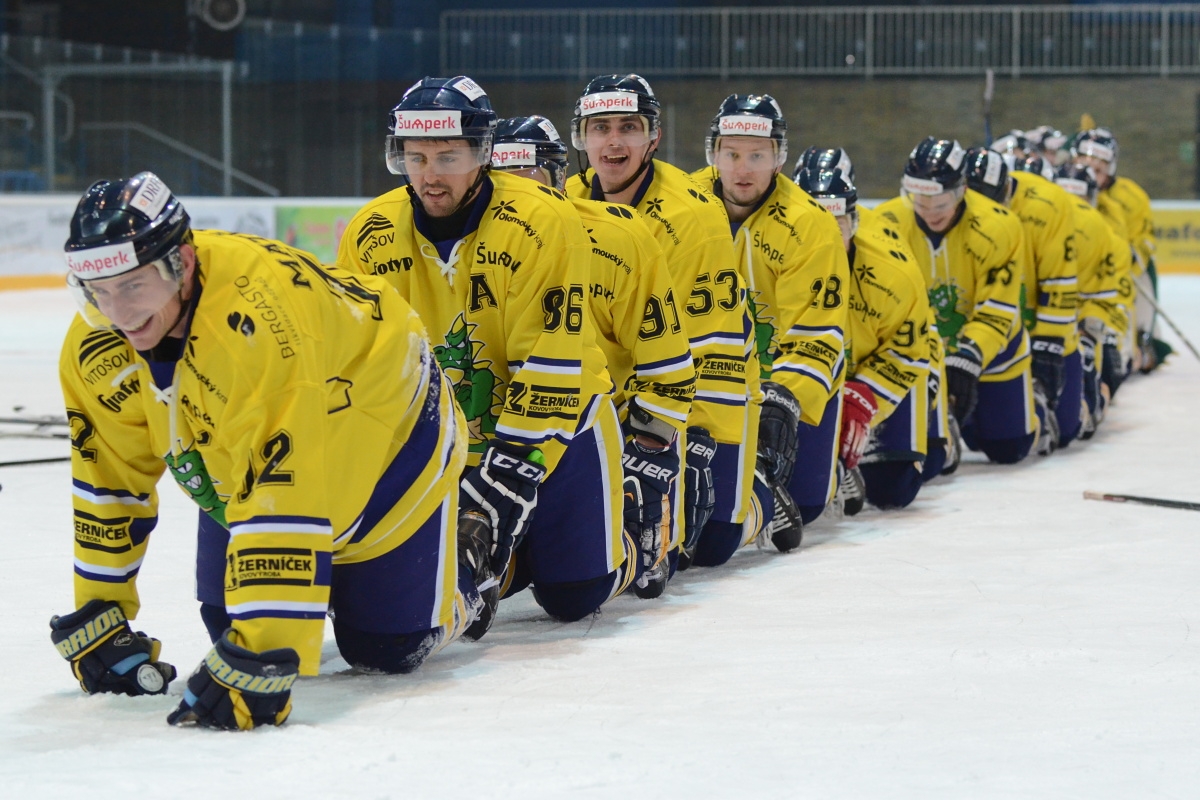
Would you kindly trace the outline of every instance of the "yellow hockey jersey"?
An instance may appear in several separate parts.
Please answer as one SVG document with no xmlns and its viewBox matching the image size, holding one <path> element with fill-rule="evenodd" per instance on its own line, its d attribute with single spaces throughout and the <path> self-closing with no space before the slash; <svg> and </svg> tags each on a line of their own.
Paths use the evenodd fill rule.
<svg viewBox="0 0 1200 800">
<path fill-rule="evenodd" d="M 1080 304 L 1079 313 L 1080 320 L 1095 319 L 1118 334 L 1127 332 L 1129 323 L 1125 310 L 1119 303 L 1118 283 L 1122 274 L 1127 274 L 1130 257 L 1128 245 L 1123 238 L 1113 231 L 1098 210 L 1082 199 L 1076 197 L 1074 210 L 1076 260 L 1078 267 Z"/>
<path fill-rule="evenodd" d="M 1143 188 L 1137 183 L 1129 178 L 1114 176 L 1111 183 L 1099 192 L 1101 201 L 1119 207 L 1124 218 L 1126 235 L 1137 256 L 1137 261 L 1134 265 L 1135 274 L 1140 274 L 1153 256 L 1157 246 L 1153 229 L 1150 198 Z"/>
<path fill-rule="evenodd" d="M 960 338 L 969 338 L 980 348 L 985 369 L 1017 337 L 1025 336 L 1019 317 L 1023 270 L 1023 243 L 1020 225 L 1011 213 L 978 193 L 967 190 L 961 217 L 935 245 L 919 224 L 909 200 L 904 197 L 893 198 L 874 210 L 895 226 L 914 254 L 924 276 L 930 305 L 936 316 L 939 333 L 946 345 L 946 352 L 953 352 Z M 1026 344 L 1014 355 L 1013 364 L 1029 354 Z"/>
<path fill-rule="evenodd" d="M 685 431 L 695 389 L 695 372 L 687 335 L 684 331 L 675 294 L 661 249 L 637 211 L 623 205 L 571 198 L 592 243 L 591 275 L 588 292 L 598 343 L 606 357 L 608 370 L 616 388 L 615 402 L 621 407 L 634 396 L 639 406 L 681 432 Z"/>
<path fill-rule="evenodd" d="M 1059 186 L 1039 175 L 1026 172 L 1014 172 L 1011 176 L 1016 184 L 1009 207 L 1022 223 L 1024 238 L 1025 287 L 1022 306 L 1025 326 L 1031 336 L 1061 338 L 1066 346 L 1077 336 L 1076 317 L 1079 300 L 1077 268 L 1075 257 L 1073 209 L 1075 198 Z"/>
<path fill-rule="evenodd" d="M 838 224 L 830 213 L 791 181 L 777 177 L 755 210 L 738 226 L 732 243 L 747 289 L 755 336 L 755 353 L 762 378 L 772 380 L 786 386 L 799 402 L 803 422 L 818 425 L 829 399 L 842 388 L 845 378 L 849 267 Z M 707 190 L 714 190 L 720 172 L 710 166 L 692 175 Z"/>
<path fill-rule="evenodd" d="M 649 179 L 632 204 L 642 215 L 662 249 L 677 298 L 682 327 L 689 338 L 696 375 L 696 390 L 688 424 L 706 428 L 717 442 L 732 444 L 745 440 L 747 408 L 752 390 L 747 381 L 747 348 L 748 334 L 744 285 L 730 250 L 730 229 L 722 204 L 676 167 L 656 159 L 649 166 Z M 567 181 L 567 194 L 588 200 L 598 188 L 591 169 L 586 182 L 577 174 Z"/>
<path fill-rule="evenodd" d="M 256 651 L 288 646 L 300 653 L 302 674 L 317 673 L 333 564 L 366 560 L 402 545 L 444 500 L 456 502 L 458 481 L 466 456 L 465 425 L 443 388 L 421 323 L 406 302 L 383 281 L 320 265 L 313 256 L 263 238 L 212 231 L 195 231 L 200 292 L 178 361 L 150 362 L 115 331 L 91 328 L 77 315 L 67 334 L 59 366 L 72 434 L 76 605 L 95 599 L 117 600 L 128 617 L 135 618 L 139 605 L 136 580 L 157 515 L 156 484 L 166 467 L 185 492 L 229 530 L 225 606 L 246 646 Z M 451 558 L 439 577 L 444 584 L 438 624 L 452 622 L 456 568 Z"/>
<path fill-rule="evenodd" d="M 476 227 L 455 243 L 445 258 L 415 226 L 412 201 L 407 187 L 398 188 L 366 204 L 348 224 L 339 247 L 338 264 L 348 270 L 383 275 L 417 311 L 429 331 L 437 361 L 450 378 L 467 421 L 470 446 L 469 463 L 475 465 L 492 438 L 541 448 L 547 468 L 553 471 L 572 436 L 590 426 L 600 397 L 612 391 L 604 356 L 597 345 L 588 303 L 591 247 L 574 205 L 562 194 L 532 180 L 490 171 L 475 202 L 483 210 Z"/>
<path fill-rule="evenodd" d="M 930 366 L 930 311 L 923 277 L 913 258 L 874 225 L 861 226 L 854 237 L 848 286 L 848 321 L 850 362 L 846 376 L 869 385 L 877 399 L 878 409 L 872 424 L 878 424 L 888 418 L 914 386 L 923 386 Z"/>
</svg>

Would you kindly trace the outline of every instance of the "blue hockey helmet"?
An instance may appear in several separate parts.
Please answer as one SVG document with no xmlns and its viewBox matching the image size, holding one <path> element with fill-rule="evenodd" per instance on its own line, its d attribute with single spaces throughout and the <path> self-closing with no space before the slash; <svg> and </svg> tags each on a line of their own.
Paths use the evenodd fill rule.
<svg viewBox="0 0 1200 800">
<path fill-rule="evenodd" d="M 1094 171 L 1090 166 L 1077 163 L 1068 163 L 1061 166 L 1058 170 L 1055 177 L 1055 183 L 1070 193 L 1084 199 L 1091 205 L 1095 205 L 1099 187 L 1099 183 Z"/>
<path fill-rule="evenodd" d="M 963 164 L 966 152 L 956 140 L 940 139 L 930 136 L 918 144 L 911 152 L 904 169 L 901 184 L 903 189 L 910 194 L 937 195 L 945 192 L 956 191 L 965 186 L 965 177 L 963 173 Z"/>
<path fill-rule="evenodd" d="M 835 216 L 849 215 L 856 211 L 857 191 L 853 182 L 838 168 L 804 167 L 796 175 L 795 183 Z"/>
<path fill-rule="evenodd" d="M 964 164 L 964 173 L 969 188 L 984 195 L 999 204 L 1006 205 L 1011 197 L 1011 182 L 1009 178 L 1009 170 L 1000 154 L 992 150 L 975 146 L 967 151 Z"/>
<path fill-rule="evenodd" d="M 177 277 L 181 267 L 178 257 L 178 247 L 190 240 L 190 219 L 180 202 L 156 174 L 146 171 L 127 179 L 97 181 L 83 194 L 70 221 L 68 238 L 64 246 L 68 266 L 72 276 L 81 281 L 115 276 L 149 263 L 163 262 L 171 277 Z"/>
<path fill-rule="evenodd" d="M 465 139 L 470 145 L 474 158 L 468 169 L 489 165 L 497 116 L 485 91 L 469 77 L 459 76 L 451 78 L 424 77 L 405 92 L 400 102 L 389 113 L 388 132 L 385 158 L 392 174 L 407 175 L 408 170 L 404 160 L 404 141 L 416 139 Z"/>
<path fill-rule="evenodd" d="M 705 141 L 706 160 L 710 166 L 714 165 L 718 139 L 724 136 L 742 136 L 763 138 L 775 142 L 776 157 L 774 168 L 782 167 L 787 157 L 787 124 L 779 104 L 772 96 L 765 94 L 732 94 L 723 100 L 711 122 Z"/>
<path fill-rule="evenodd" d="M 1035 153 L 1015 160 L 1010 166 L 1012 171 L 1021 171 L 1040 175 L 1048 180 L 1055 181 L 1055 171 L 1043 155 Z"/>
<path fill-rule="evenodd" d="M 801 155 L 795 165 L 793 173 L 793 181 L 798 182 L 799 173 L 806 168 L 819 169 L 839 169 L 842 173 L 852 184 L 855 180 L 855 174 L 853 165 L 846 151 L 842 147 L 826 148 L 820 148 L 811 145 Z"/>
<path fill-rule="evenodd" d="M 1071 155 L 1075 158 L 1093 158 L 1107 164 L 1108 175 L 1116 175 L 1119 147 L 1116 139 L 1108 129 L 1098 128 L 1081 132 L 1074 140 L 1071 147 Z"/>
<path fill-rule="evenodd" d="M 646 134 L 651 141 L 657 140 L 660 129 L 660 104 L 648 82 L 637 74 L 630 73 L 624 75 L 614 74 L 597 76 L 588 83 L 575 105 L 571 131 L 572 143 L 576 150 L 586 151 L 584 140 L 584 125 L 587 119 L 602 116 L 640 116 L 646 119 Z"/>
<path fill-rule="evenodd" d="M 568 165 L 568 153 L 566 145 L 549 119 L 538 115 L 515 117 L 500 120 L 497 126 L 494 146 L 492 152 L 492 165 L 494 169 L 531 168 L 540 168 L 546 171 L 551 186 L 560 190 L 564 190 Z"/>
</svg>

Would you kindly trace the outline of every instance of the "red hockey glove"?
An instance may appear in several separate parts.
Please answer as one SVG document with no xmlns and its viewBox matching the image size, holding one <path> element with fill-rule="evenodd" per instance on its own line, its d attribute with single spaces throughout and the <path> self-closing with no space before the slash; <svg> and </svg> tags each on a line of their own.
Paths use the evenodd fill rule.
<svg viewBox="0 0 1200 800">
<path fill-rule="evenodd" d="M 878 408 L 874 394 L 870 387 L 860 381 L 847 380 L 843 388 L 842 431 L 841 435 L 840 454 L 842 460 L 848 469 L 856 467 L 866 447 L 869 435 L 871 421 L 874 417 Z"/>
</svg>

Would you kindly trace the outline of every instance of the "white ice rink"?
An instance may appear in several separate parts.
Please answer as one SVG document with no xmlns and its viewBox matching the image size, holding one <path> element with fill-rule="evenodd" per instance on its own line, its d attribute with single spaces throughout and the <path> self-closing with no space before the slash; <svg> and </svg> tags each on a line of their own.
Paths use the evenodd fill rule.
<svg viewBox="0 0 1200 800">
<path fill-rule="evenodd" d="M 835 798 L 1183 798 L 1200 796 L 1200 513 L 1082 500 L 1084 489 L 1200 500 L 1200 364 L 1166 331 L 1179 352 L 1158 375 L 1128 381 L 1097 438 L 1007 469 L 973 461 L 925 489 L 911 509 L 811 527 L 802 551 L 784 556 L 744 550 L 722 569 L 683 573 L 659 602 L 620 598 L 591 621 L 565 625 L 546 620 L 527 592 L 503 604 L 495 628 L 478 644 L 455 643 L 409 678 L 349 675 L 328 634 L 321 676 L 297 683 L 292 718 L 284 728 L 236 734 L 170 728 L 164 721 L 184 688 L 178 679 L 167 697 L 85 696 L 49 641 L 48 617 L 74 610 L 68 464 L 0 469 L 0 798 L 128 798 L 559 798 L 790 797 Z M 192 596 L 195 512 L 178 488 L 163 485 L 161 519 L 140 576 L 144 610 L 135 625 L 164 641 L 163 656 L 186 676 L 209 648 Z M 59 342 L 74 308 L 64 291 L 0 293 L 0 413 L 62 413 L 56 373 Z M 1200 343 L 1200 275 L 1163 279 L 1164 308 Z M 0 461 L 69 454 L 65 441 L 0 438 Z"/>
</svg>

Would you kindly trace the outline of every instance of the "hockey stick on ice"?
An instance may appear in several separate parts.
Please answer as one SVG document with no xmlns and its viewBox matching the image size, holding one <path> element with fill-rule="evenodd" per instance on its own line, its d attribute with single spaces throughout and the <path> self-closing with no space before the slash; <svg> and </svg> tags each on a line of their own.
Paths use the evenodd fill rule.
<svg viewBox="0 0 1200 800">
<path fill-rule="evenodd" d="M 991 126 L 991 111 L 994 94 L 994 71 L 991 69 L 986 69 L 985 86 L 983 98 L 983 113 L 984 125 L 985 147 L 990 147 L 993 141 Z"/>
<path fill-rule="evenodd" d="M 1167 316 L 1151 293 L 1144 288 L 1140 283 L 1134 281 L 1134 285 L 1141 294 L 1154 309 L 1157 315 L 1162 318 L 1182 341 L 1185 345 L 1196 358 L 1200 360 L 1200 354 L 1195 347 L 1180 330 L 1171 319 Z"/>
<path fill-rule="evenodd" d="M 71 459 L 70 455 L 65 457 L 60 457 L 0 462 L 0 468 L 41 464 L 69 462 Z"/>
<path fill-rule="evenodd" d="M 1113 494 L 1090 491 L 1084 491 L 1084 499 L 1118 502 L 1122 503 L 1127 502 L 1171 508 L 1200 511 L 1200 503 L 1158 498 L 1119 494 Z"/>
</svg>

